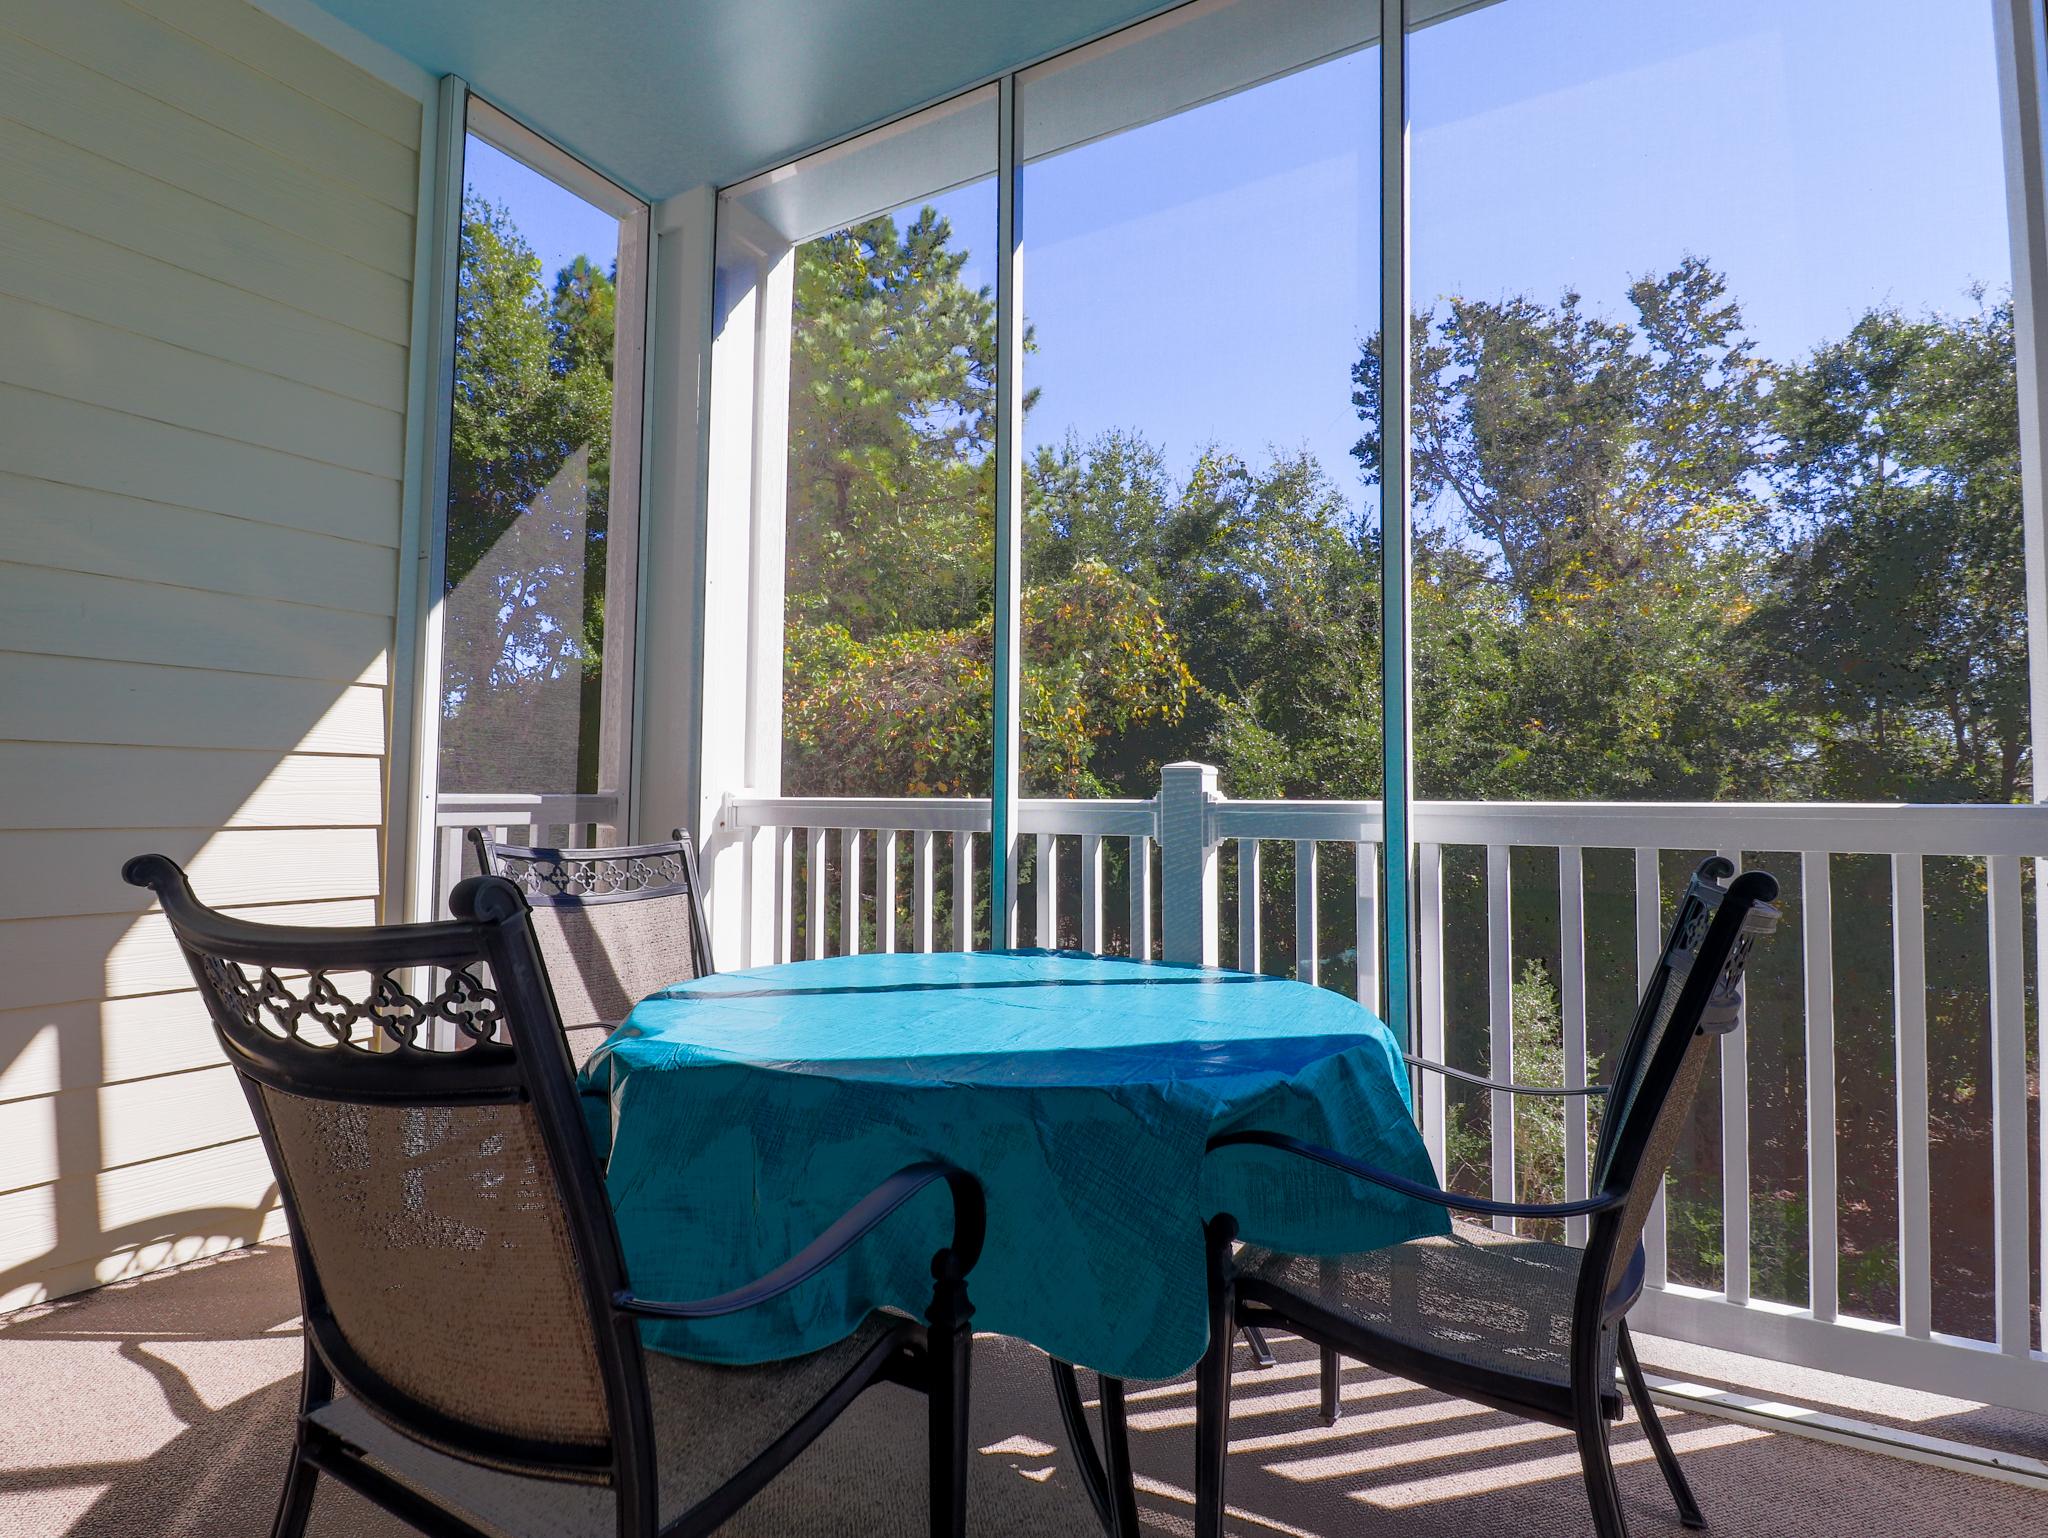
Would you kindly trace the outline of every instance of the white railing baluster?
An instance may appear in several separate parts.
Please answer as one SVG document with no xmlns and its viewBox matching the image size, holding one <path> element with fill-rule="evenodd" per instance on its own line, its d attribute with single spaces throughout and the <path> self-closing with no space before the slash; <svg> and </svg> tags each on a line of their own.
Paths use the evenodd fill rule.
<svg viewBox="0 0 2048 1538">
<path fill-rule="evenodd" d="M 1151 955 L 1151 930 L 1152 900 L 1151 857 L 1152 839 L 1142 836 L 1132 836 L 1129 841 L 1129 953 L 1134 958 L 1149 959 Z"/>
<path fill-rule="evenodd" d="M 1378 877 L 1376 846 L 1362 841 L 1354 846 L 1355 887 L 1356 977 L 1356 996 L 1362 1005 L 1377 1014 L 1381 1008 L 1379 965 L 1380 950 L 1377 913 Z"/>
<path fill-rule="evenodd" d="M 1294 883 L 1295 889 L 1296 968 L 1298 980 L 1311 984 L 1317 983 L 1319 971 L 1317 882 L 1317 846 L 1314 841 L 1298 840 L 1294 844 L 1295 860 Z"/>
<path fill-rule="evenodd" d="M 435 910 L 436 917 L 444 919 L 452 916 L 450 901 L 453 889 L 463 878 L 463 864 L 465 829 L 458 825 L 443 825 L 439 831 L 439 869 L 436 883 Z"/>
<path fill-rule="evenodd" d="M 1036 872 L 1035 876 L 1036 944 L 1042 948 L 1056 949 L 1058 945 L 1057 859 L 1058 849 L 1056 836 L 1042 833 L 1036 836 Z"/>
<path fill-rule="evenodd" d="M 795 829 L 785 827 L 775 829 L 776 900 L 775 907 L 774 962 L 781 963 L 793 960 L 794 888 L 794 857 Z"/>
<path fill-rule="evenodd" d="M 898 830 L 889 829 L 878 832 L 876 844 L 876 912 L 877 950 L 885 954 L 895 951 L 897 857 L 898 853 Z"/>
<path fill-rule="evenodd" d="M 1443 939 L 1440 845 L 1422 842 L 1417 846 L 1416 923 L 1417 930 L 1419 999 L 1419 1055 L 1439 1064 L 1445 1061 L 1445 1023 L 1442 973 Z M 1447 1176 L 1447 1139 L 1445 1078 L 1442 1074 L 1423 1072 L 1420 1076 L 1417 1102 L 1424 1142 L 1441 1183 Z"/>
<path fill-rule="evenodd" d="M 1099 955 L 1103 948 L 1102 925 L 1103 914 L 1101 889 L 1103 869 L 1102 837 L 1095 834 L 1081 835 L 1080 851 L 1081 911 L 1080 918 L 1082 950 Z"/>
<path fill-rule="evenodd" d="M 825 876 L 827 830 L 821 826 L 807 829 L 806 896 L 806 911 L 807 925 L 806 946 L 810 959 L 823 958 L 827 953 L 826 919 L 827 899 Z"/>
<path fill-rule="evenodd" d="M 1833 1321 L 1839 1308 L 1839 1248 L 1837 1210 L 1837 1144 L 1834 979 L 1830 859 L 1824 851 L 1801 852 L 1802 932 L 1805 980 L 1808 1176 L 1808 1238 L 1811 1311 L 1816 1319 Z"/>
<path fill-rule="evenodd" d="M 1746 1039 L 1746 992 L 1735 1029 L 1720 1038 L 1722 1149 L 1722 1205 L 1724 1269 L 1724 1291 L 1730 1303 L 1747 1304 L 1751 1296 L 1750 1253 L 1750 1213 L 1749 1108 Z M 1722 849 L 1719 853 L 1740 871 L 1742 864 L 1740 849 Z"/>
<path fill-rule="evenodd" d="M 1259 840 L 1246 838 L 1237 840 L 1238 930 L 1239 970 L 1257 974 L 1261 969 L 1261 896 Z"/>
<path fill-rule="evenodd" d="M 846 828 L 841 833 L 841 873 L 842 955 L 858 955 L 862 948 L 861 920 L 862 916 L 862 860 L 863 838 L 862 829 Z"/>
<path fill-rule="evenodd" d="M 1581 1089 L 1590 1081 L 1587 1034 L 1583 851 L 1575 845 L 1558 849 L 1560 936 L 1560 973 L 1559 984 L 1564 1086 Z M 1565 1137 L 1564 1200 L 1583 1200 L 1589 1192 L 1589 1114 L 1586 1096 L 1575 1096 L 1565 1099 Z M 1566 1239 L 1569 1244 L 1584 1246 L 1590 1221 L 1585 1217 L 1566 1218 Z"/>
<path fill-rule="evenodd" d="M 1506 845 L 1491 844 L 1486 850 L 1488 976 L 1489 980 L 1489 1077 L 1503 1083 L 1514 1080 L 1512 919 L 1509 851 Z M 1491 1195 L 1500 1202 L 1515 1198 L 1515 1098 L 1504 1090 L 1489 1092 Z M 1515 1233 L 1517 1225 L 1512 1217 L 1496 1216 L 1492 1227 L 1503 1233 Z"/>
<path fill-rule="evenodd" d="M 1921 856 L 1901 854 L 1892 856 L 1896 1111 L 1898 1159 L 1898 1186 L 1900 1325 L 1908 1338 L 1927 1339 L 1931 1328 L 1931 1259 L 1929 1099 L 1923 864 Z"/>
<path fill-rule="evenodd" d="M 913 837 L 913 946 L 918 953 L 927 954 L 933 951 L 934 833 L 929 829 L 918 829 Z"/>
<path fill-rule="evenodd" d="M 1650 985 L 1660 961 L 1662 944 L 1661 881 L 1658 849 L 1638 846 L 1634 851 L 1635 883 L 1635 927 L 1638 975 L 1637 992 L 1639 999 Z M 1660 1179 L 1659 1188 L 1646 1221 L 1643 1238 L 1646 1260 L 1646 1282 L 1657 1287 L 1667 1283 L 1667 1178 Z"/>
<path fill-rule="evenodd" d="M 1990 941 L 1991 1090 L 1994 1206 L 1995 1339 L 2001 1353 L 2024 1357 L 2029 1353 L 2031 1288 L 2029 1246 L 2028 1151 L 2023 930 L 2020 858 L 2013 854 L 1993 854 L 1986 859 L 1988 917 Z"/>
<path fill-rule="evenodd" d="M 972 951 L 974 942 L 974 861 L 973 834 L 957 830 L 952 836 L 953 872 L 954 949 L 963 952 Z"/>
</svg>

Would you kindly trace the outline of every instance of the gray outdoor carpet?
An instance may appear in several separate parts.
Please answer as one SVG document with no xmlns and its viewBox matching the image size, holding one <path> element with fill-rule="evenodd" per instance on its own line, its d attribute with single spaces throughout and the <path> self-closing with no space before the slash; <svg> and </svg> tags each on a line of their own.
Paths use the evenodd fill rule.
<svg viewBox="0 0 2048 1538">
<path fill-rule="evenodd" d="M 271 1245 L 0 1319 L 0 1535 L 11 1538 L 188 1538 L 267 1533 L 289 1440 L 299 1354 L 290 1256 Z M 1590 1534 L 1577 1467 L 1568 1436 L 1438 1396 L 1353 1365 L 1345 1376 L 1347 1414 L 1335 1429 L 1317 1422 L 1314 1363 L 1298 1343 L 1279 1341 L 1280 1366 L 1260 1372 L 1241 1353 L 1234 1422 L 1230 1531 L 1246 1538 Z M 2048 1529 L 2048 1494 L 1694 1415 L 1666 1417 L 1716 1534 L 1824 1538 L 1988 1538 Z M 740 1538 L 921 1538 L 925 1532 L 922 1403 L 905 1390 L 875 1389 L 728 1529 Z M 1091 1533 L 1092 1517 L 1076 1486 L 1040 1355 L 1012 1342 L 977 1342 L 973 1531 L 994 1538 Z M 1154 1532 L 1188 1535 L 1193 1404 L 1187 1384 L 1138 1386 L 1131 1407 L 1146 1526 Z M 1681 1533 L 1647 1449 L 1631 1423 L 1617 1433 L 1625 1498 L 1635 1538 Z M 406 1528 L 329 1483 L 317 1499 L 311 1531 L 321 1538 L 401 1538 Z"/>
</svg>

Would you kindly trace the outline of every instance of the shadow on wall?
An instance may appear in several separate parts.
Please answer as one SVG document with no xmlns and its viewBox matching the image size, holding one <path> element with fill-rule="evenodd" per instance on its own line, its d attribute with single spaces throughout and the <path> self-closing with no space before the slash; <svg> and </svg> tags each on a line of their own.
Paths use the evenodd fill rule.
<svg viewBox="0 0 2048 1538">
<path fill-rule="evenodd" d="M 317 664 L 326 680 L 261 673 L 264 657 L 234 657 L 237 671 L 41 657 L 76 686 L 55 703 L 10 705 L 9 765 L 32 777 L 35 828 L 5 836 L 36 874 L 1 900 L 0 973 L 10 980 L 0 1016 L 0 1312 L 281 1233 L 276 1191 L 237 1081 L 225 1064 L 183 958 L 148 893 L 121 881 L 121 863 L 134 854 L 161 850 L 187 866 L 204 900 L 279 923 L 374 923 L 381 890 L 389 621 L 377 651 Z M 217 593 L 222 609 L 261 600 Z"/>
</svg>

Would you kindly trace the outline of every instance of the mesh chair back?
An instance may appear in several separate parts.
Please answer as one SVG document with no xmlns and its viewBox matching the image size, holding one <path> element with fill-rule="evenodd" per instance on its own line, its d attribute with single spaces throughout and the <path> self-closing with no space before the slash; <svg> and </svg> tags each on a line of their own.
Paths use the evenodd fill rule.
<svg viewBox="0 0 2048 1538">
<path fill-rule="evenodd" d="M 1717 856 L 1702 863 L 1682 896 L 1657 967 L 1643 995 L 1613 1080 L 1594 1164 L 1595 1190 L 1627 1189 L 1607 1278 L 1609 1292 L 1624 1285 L 1651 1207 L 1684 1128 L 1717 1039 L 1740 1024 L 1743 974 L 1752 945 L 1775 929 L 1777 884 L 1766 872 L 1746 872 L 1725 890 L 1718 883 L 1735 874 L 1732 862 Z"/>
<path fill-rule="evenodd" d="M 679 830 L 669 843 L 605 849 L 538 848 L 494 843 L 478 828 L 468 832 L 481 869 L 513 880 L 533 904 L 533 927 L 577 1066 L 638 1001 L 661 988 L 713 971 L 698 875 L 690 843 Z"/>
<path fill-rule="evenodd" d="M 318 929 L 245 923 L 203 907 L 170 860 L 148 855 L 129 864 L 128 879 L 156 890 L 247 1095 L 277 1176 L 299 1262 L 309 1335 L 342 1384 L 371 1410 L 424 1442 L 493 1465 L 602 1480 L 611 1468 L 612 1424 L 623 1393 L 644 1392 L 636 1344 L 610 1328 L 604 1305 L 625 1279 L 592 1153 L 576 1114 L 565 1049 L 519 892 L 500 877 L 471 878 L 455 891 L 455 921 L 374 929 Z"/>
</svg>

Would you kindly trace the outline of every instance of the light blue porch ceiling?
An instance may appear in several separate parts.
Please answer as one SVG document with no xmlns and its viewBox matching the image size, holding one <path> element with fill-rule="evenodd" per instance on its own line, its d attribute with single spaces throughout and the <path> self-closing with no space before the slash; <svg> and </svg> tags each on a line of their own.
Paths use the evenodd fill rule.
<svg viewBox="0 0 2048 1538">
<path fill-rule="evenodd" d="M 458 73 L 483 95 L 641 195 L 657 199 L 705 182 L 726 183 L 999 72 L 1164 8 L 1163 0 L 316 0 L 324 9 L 434 74 Z"/>
</svg>

